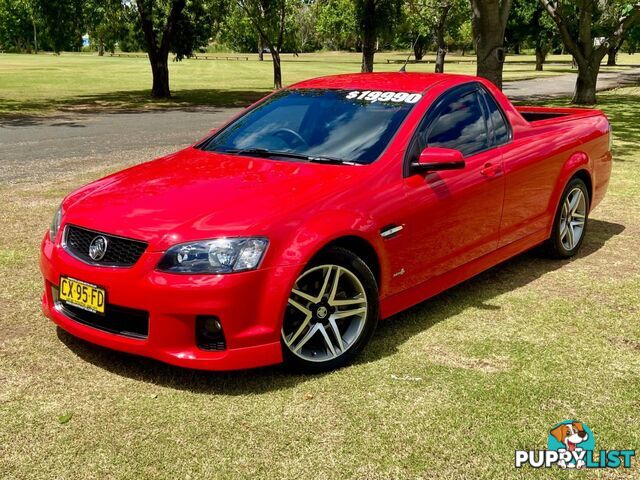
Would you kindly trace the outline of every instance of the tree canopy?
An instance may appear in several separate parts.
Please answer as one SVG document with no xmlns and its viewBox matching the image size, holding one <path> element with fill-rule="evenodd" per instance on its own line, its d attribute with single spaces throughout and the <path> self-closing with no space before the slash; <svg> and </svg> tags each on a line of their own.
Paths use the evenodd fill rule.
<svg viewBox="0 0 640 480">
<path fill-rule="evenodd" d="M 421 61 L 427 50 L 436 52 L 435 71 L 444 72 L 446 52 L 456 48 L 462 51 L 475 50 L 478 74 L 501 86 L 505 52 L 519 53 L 526 49 L 535 53 L 537 70 L 542 70 L 547 55 L 551 50 L 571 53 L 579 69 L 574 102 L 592 104 L 595 100 L 595 86 L 602 59 L 608 54 L 608 65 L 614 65 L 619 49 L 634 52 L 640 49 L 640 3 L 636 0 L 0 0 L 0 51 L 27 52 L 93 49 L 101 55 L 106 51 L 146 51 L 153 75 L 152 96 L 160 98 L 170 97 L 168 60 L 170 53 L 177 62 L 199 51 L 219 49 L 258 53 L 260 60 L 269 53 L 273 63 L 274 88 L 282 87 L 281 53 L 289 52 L 295 55 L 320 49 L 357 51 L 362 53 L 361 72 L 373 71 L 375 52 L 386 49 L 405 49 L 412 47 L 416 61 Z M 89 38 L 89 45 L 82 45 L 85 33 Z"/>
</svg>

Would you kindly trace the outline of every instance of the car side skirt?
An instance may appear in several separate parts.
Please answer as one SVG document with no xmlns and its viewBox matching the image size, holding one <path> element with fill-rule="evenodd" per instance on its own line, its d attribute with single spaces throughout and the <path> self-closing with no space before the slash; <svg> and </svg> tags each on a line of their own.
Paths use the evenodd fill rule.
<svg viewBox="0 0 640 480">
<path fill-rule="evenodd" d="M 388 297 L 382 300 L 380 305 L 381 319 L 387 318 L 428 299 L 442 292 L 447 289 L 464 281 L 545 241 L 549 236 L 549 231 L 544 228 L 526 237 L 502 247 L 490 253 L 443 274 L 397 294 Z"/>
</svg>

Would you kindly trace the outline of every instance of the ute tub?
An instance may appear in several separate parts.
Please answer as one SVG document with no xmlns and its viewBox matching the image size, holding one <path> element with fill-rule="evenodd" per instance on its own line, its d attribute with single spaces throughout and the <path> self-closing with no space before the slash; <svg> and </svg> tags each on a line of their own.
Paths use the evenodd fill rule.
<svg viewBox="0 0 640 480">
<path fill-rule="evenodd" d="M 565 120 L 581 118 L 593 116 L 602 115 L 601 111 L 595 109 L 581 108 L 564 108 L 548 107 L 526 106 L 517 106 L 516 109 L 519 114 L 529 123 L 535 123 L 552 120 L 555 122 L 559 122 Z"/>
</svg>

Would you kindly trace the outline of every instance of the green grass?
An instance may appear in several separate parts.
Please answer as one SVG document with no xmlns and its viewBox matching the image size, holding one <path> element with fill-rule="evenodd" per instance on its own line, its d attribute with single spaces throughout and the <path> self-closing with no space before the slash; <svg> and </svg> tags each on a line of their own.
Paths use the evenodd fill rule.
<svg viewBox="0 0 640 480">
<path fill-rule="evenodd" d="M 548 429 L 558 421 L 576 417 L 592 427 L 598 449 L 640 448 L 640 167 L 638 117 L 640 88 L 627 88 L 601 94 L 599 100 L 613 123 L 616 144 L 613 174 L 607 197 L 594 213 L 581 254 L 570 261 L 551 261 L 531 251 L 382 323 L 376 336 L 355 365 L 321 376 L 288 375 L 277 368 L 222 374 L 183 370 L 91 346 L 56 329 L 38 310 L 42 286 L 37 265 L 38 243 L 60 198 L 71 189 L 108 172 L 91 164 L 66 177 L 52 175 L 36 183 L 0 185 L 3 225 L 0 231 L 0 396 L 0 477 L 13 479 L 174 478 L 361 478 L 493 479 L 514 478 L 638 478 L 640 459 L 635 457 L 632 471 L 615 470 L 604 472 L 516 471 L 513 465 L 514 450 L 545 448 Z M 117 169 L 134 162 L 129 156 Z"/>
<path fill-rule="evenodd" d="M 175 98 L 169 102 L 154 102 L 149 98 L 151 75 L 148 60 L 139 56 L 123 57 L 99 57 L 94 54 L 73 54 L 65 53 L 60 56 L 46 54 L 36 55 L 0 54 L 0 116 L 39 115 L 65 111 L 183 107 L 198 105 L 229 106 L 243 106 L 263 96 L 272 87 L 272 65 L 267 56 L 265 62 L 258 62 L 255 55 L 250 55 L 250 61 L 216 61 L 188 60 L 170 63 L 170 82 Z M 360 55 L 355 53 L 317 53 L 298 56 L 283 55 L 283 83 L 288 84 L 311 77 L 337 73 L 358 72 L 360 67 Z M 535 72 L 533 56 L 508 56 L 504 75 L 506 80 L 555 75 L 571 72 L 569 56 L 549 57 L 549 64 L 544 72 Z M 446 72 L 475 74 L 474 57 L 448 55 Z M 376 71 L 397 71 L 400 64 L 387 64 L 387 60 L 404 60 L 405 53 L 382 53 L 376 55 Z M 640 64 L 640 56 L 620 55 L 621 68 Z M 411 71 L 433 71 L 433 55 L 429 55 L 430 64 L 410 65 Z"/>
</svg>

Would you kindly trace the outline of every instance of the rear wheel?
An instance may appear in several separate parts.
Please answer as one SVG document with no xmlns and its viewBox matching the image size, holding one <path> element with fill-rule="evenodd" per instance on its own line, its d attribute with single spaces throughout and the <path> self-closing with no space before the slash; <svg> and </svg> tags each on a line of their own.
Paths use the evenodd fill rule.
<svg viewBox="0 0 640 480">
<path fill-rule="evenodd" d="M 351 252 L 343 248 L 333 247 L 321 253 L 308 265 L 296 281 L 289 298 L 281 333 L 283 353 L 286 364 L 295 369 L 311 372 L 319 372 L 338 368 L 351 361 L 371 338 L 378 320 L 378 291 L 375 279 L 371 271 L 361 259 Z"/>
<path fill-rule="evenodd" d="M 560 258 L 568 258 L 573 256 L 577 253 L 583 242 L 586 231 L 589 209 L 589 194 L 585 182 L 579 178 L 574 178 L 569 183 L 565 189 L 561 198 L 556 215 L 551 236 L 546 244 L 547 250 L 553 257 Z"/>
</svg>

